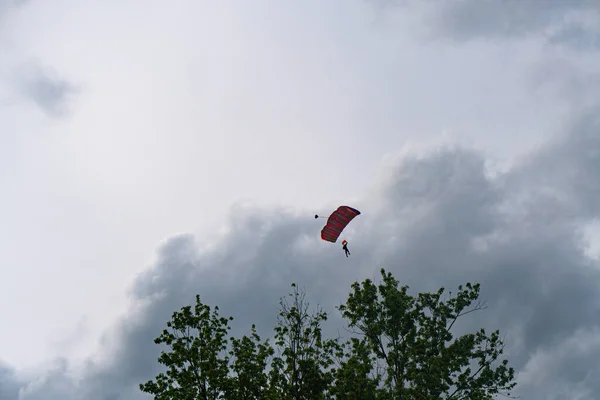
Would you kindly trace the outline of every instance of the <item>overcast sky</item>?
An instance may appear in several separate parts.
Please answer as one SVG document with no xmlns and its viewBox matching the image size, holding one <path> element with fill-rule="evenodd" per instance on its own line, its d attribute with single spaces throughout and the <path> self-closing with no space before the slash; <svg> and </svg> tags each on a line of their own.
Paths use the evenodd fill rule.
<svg viewBox="0 0 600 400">
<path fill-rule="evenodd" d="M 330 311 L 348 296 L 350 282 L 376 276 L 383 266 L 415 292 L 478 280 L 490 308 L 467 321 L 461 329 L 484 326 L 507 332 L 508 356 L 519 372 L 518 394 L 529 399 L 600 399 L 600 200 L 600 8 L 596 1 L 520 0 L 385 1 L 381 0 L 282 1 L 0 0 L 0 400 L 142 400 L 137 385 L 157 373 L 155 339 L 173 311 L 193 301 L 196 293 L 234 318 L 235 331 L 244 333 L 255 322 L 267 334 L 274 321 L 277 303 L 293 280 Z M 342 203 L 363 211 L 346 233 L 352 256 L 346 260 L 340 246 L 319 240 L 320 223 L 312 215 L 326 214 Z"/>
</svg>

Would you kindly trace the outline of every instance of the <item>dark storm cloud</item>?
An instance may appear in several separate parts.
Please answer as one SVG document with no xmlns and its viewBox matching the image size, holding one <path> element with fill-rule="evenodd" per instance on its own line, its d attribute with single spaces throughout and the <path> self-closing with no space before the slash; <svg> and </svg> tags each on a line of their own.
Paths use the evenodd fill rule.
<svg viewBox="0 0 600 400">
<path fill-rule="evenodd" d="M 292 281 L 306 288 L 313 304 L 319 302 L 335 316 L 335 306 L 347 296 L 350 282 L 377 275 L 380 267 L 389 269 L 414 292 L 446 287 L 449 291 L 468 280 L 482 283 L 482 296 L 491 308 L 462 322 L 459 332 L 479 327 L 498 328 L 507 333 L 508 357 L 520 372 L 518 394 L 529 399 L 573 399 L 578 392 L 585 399 L 600 399 L 600 370 L 597 366 L 600 344 L 596 334 L 600 328 L 600 270 L 597 262 L 586 257 L 579 227 L 600 214 L 598 171 L 600 167 L 600 122 L 591 114 L 569 128 L 568 132 L 497 178 L 490 178 L 482 155 L 466 149 L 440 147 L 422 155 L 402 157 L 385 188 L 355 205 L 364 213 L 353 222 L 350 246 L 353 255 L 347 260 L 338 246 L 323 244 L 318 237 L 320 222 L 310 218 L 313 210 L 297 215 L 282 211 L 235 207 L 229 222 L 230 231 L 213 248 L 204 249 L 189 234 L 172 238 L 161 247 L 156 264 L 137 278 L 130 293 L 135 307 L 104 339 L 103 353 L 108 362 L 90 361 L 80 382 L 69 379 L 64 364 L 24 392 L 22 399 L 87 399 L 92 400 L 143 399 L 136 386 L 156 374 L 159 349 L 152 343 L 174 310 L 192 302 L 197 292 L 207 304 L 219 305 L 222 315 L 234 315 L 234 333 L 243 335 L 254 322 L 268 335 L 275 320 L 278 298 L 286 294 Z M 14 382 L 7 393 L 1 400 L 15 400 Z M 328 330 L 335 331 L 340 318 L 332 318 Z"/>
</svg>

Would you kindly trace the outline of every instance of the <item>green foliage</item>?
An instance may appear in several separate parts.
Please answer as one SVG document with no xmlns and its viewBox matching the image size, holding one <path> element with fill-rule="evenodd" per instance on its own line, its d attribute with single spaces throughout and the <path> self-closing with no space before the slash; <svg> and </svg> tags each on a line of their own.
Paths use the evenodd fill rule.
<svg viewBox="0 0 600 400">
<path fill-rule="evenodd" d="M 332 398 L 336 399 L 353 400 L 372 400 L 379 399 L 383 393 L 379 388 L 381 380 L 381 375 L 377 370 L 376 360 L 370 350 L 367 342 L 353 337 L 349 341 L 345 343 L 338 354 L 341 360 L 338 367 L 335 372 L 335 381 L 331 389 Z"/>
<path fill-rule="evenodd" d="M 269 379 L 266 369 L 271 358 L 274 352 L 268 341 L 262 342 L 253 324 L 251 337 L 243 336 L 241 339 L 231 338 L 231 349 L 230 354 L 234 361 L 230 368 L 233 374 L 227 392 L 226 399 L 237 400 L 264 399 L 268 397 L 269 389 Z"/>
<path fill-rule="evenodd" d="M 492 366 L 503 352 L 503 345 L 497 330 L 488 336 L 484 330 L 454 338 L 450 330 L 461 316 L 486 307 L 480 302 L 469 308 L 479 296 L 480 285 L 467 283 L 464 288 L 460 285 L 457 295 L 442 301 L 443 287 L 435 293 L 420 293 L 416 298 L 407 294 L 408 286 L 399 287 L 398 281 L 382 269 L 383 282 L 377 287 L 368 279 L 360 285 L 354 282 L 347 303 L 339 308 L 351 328 L 355 328 L 363 335 L 371 350 L 384 365 L 384 390 L 391 398 L 415 399 L 492 399 L 494 394 L 510 391 L 514 386 L 514 370 L 507 367 L 506 359 L 496 367 Z"/>
<path fill-rule="evenodd" d="M 217 306 L 213 311 L 196 297 L 196 307 L 186 306 L 174 314 L 166 329 L 154 342 L 168 346 L 169 351 L 162 351 L 158 361 L 166 367 L 166 372 L 139 386 L 142 391 L 153 395 L 157 400 L 226 399 L 238 400 L 255 399 L 278 400 L 338 399 L 391 400 L 469 399 L 476 400 L 492 399 L 498 394 L 509 396 L 514 385 L 514 371 L 505 360 L 499 361 L 504 346 L 498 330 L 488 334 L 483 330 L 456 337 L 450 331 L 460 317 L 486 307 L 478 300 L 480 285 L 468 283 L 453 296 L 443 299 L 444 287 L 434 293 L 421 293 L 414 297 L 390 274 L 381 269 L 382 283 L 376 286 L 370 279 L 354 283 L 347 301 L 339 309 L 353 335 L 345 340 L 323 337 L 322 329 L 328 314 L 318 306 L 311 312 L 304 293 L 292 283 L 292 292 L 280 301 L 280 310 L 274 332 L 274 345 L 262 340 L 253 325 L 249 336 L 227 338 L 232 318 L 219 318 Z"/>
<path fill-rule="evenodd" d="M 227 386 L 228 364 L 229 360 L 228 356 L 223 354 L 227 347 L 227 334 L 230 329 L 229 324 L 229 319 L 219 317 L 217 307 L 211 312 L 210 307 L 200 303 L 200 297 L 196 295 L 196 304 L 193 311 L 191 306 L 185 306 L 178 312 L 174 313 L 171 321 L 166 324 L 169 330 L 165 329 L 155 341 L 156 344 L 165 344 L 171 348 L 169 352 L 162 351 L 158 361 L 167 367 L 167 371 L 158 375 L 155 381 L 150 381 L 139 386 L 141 390 L 154 395 L 156 400 L 178 399 L 184 400 L 207 399 L 218 399 Z"/>
<path fill-rule="evenodd" d="M 292 302 L 282 299 L 280 303 L 280 311 L 277 324 L 275 328 L 275 340 L 281 354 L 273 359 L 271 376 L 274 392 L 278 394 L 277 398 L 302 400 L 307 399 L 320 399 L 324 398 L 333 379 L 333 361 L 335 350 L 339 347 L 336 339 L 322 339 L 322 323 L 327 320 L 327 314 L 318 307 L 313 313 L 309 313 L 309 305 L 305 301 L 305 293 L 298 290 L 295 284 L 292 284 L 293 292 L 288 295 Z"/>
</svg>

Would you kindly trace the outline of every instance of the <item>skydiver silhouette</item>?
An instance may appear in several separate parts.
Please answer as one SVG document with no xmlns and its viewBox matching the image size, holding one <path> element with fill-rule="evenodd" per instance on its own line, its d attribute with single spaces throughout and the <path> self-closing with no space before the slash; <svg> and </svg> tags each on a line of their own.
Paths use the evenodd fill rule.
<svg viewBox="0 0 600 400">
<path fill-rule="evenodd" d="M 344 252 L 347 258 L 350 254 L 349 249 L 348 251 L 347 244 L 348 243 L 345 239 L 342 243 Z"/>
</svg>

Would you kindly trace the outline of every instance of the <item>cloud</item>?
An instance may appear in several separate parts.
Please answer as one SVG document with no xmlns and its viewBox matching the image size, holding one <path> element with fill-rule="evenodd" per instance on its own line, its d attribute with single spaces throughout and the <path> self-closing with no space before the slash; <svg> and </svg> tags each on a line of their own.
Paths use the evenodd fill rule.
<svg viewBox="0 0 600 400">
<path fill-rule="evenodd" d="M 384 12 L 388 12 L 393 5 L 402 12 L 409 9 L 425 15 L 425 25 L 421 19 L 421 27 L 427 30 L 430 35 L 461 42 L 477 39 L 522 39 L 534 36 L 544 38 L 548 44 L 562 45 L 579 50 L 596 50 L 600 41 L 600 7 L 596 1 L 578 0 L 567 1 L 559 0 L 545 0 L 542 6 L 538 0 L 507 0 L 503 1 L 487 0 L 465 0 L 447 1 L 439 0 L 426 3 L 407 0 L 370 0 L 372 4 L 384 5 Z"/>
<path fill-rule="evenodd" d="M 550 349 L 536 351 L 531 357 L 521 372 L 521 376 L 533 384 L 539 390 L 544 389 L 548 391 L 548 399 L 580 399 L 597 398 L 600 388 L 600 369 L 597 363 L 600 352 L 600 331 L 597 327 L 593 329 L 581 329 L 576 331 L 558 346 Z"/>
<path fill-rule="evenodd" d="M 13 8 L 26 4 L 30 0 L 0 0 L 0 19 Z"/>
<path fill-rule="evenodd" d="M 572 1 L 566 2 L 559 0 L 546 1 L 543 7 L 535 0 L 511 0 L 500 2 L 489 0 L 478 1 L 474 0 L 460 0 L 453 2 L 438 2 L 440 6 L 436 14 L 439 28 L 448 34 L 454 34 L 456 39 L 466 39 L 477 36 L 492 37 L 502 36 L 521 37 L 531 34 L 538 33 L 556 24 L 561 24 L 570 14 L 585 11 L 597 11 L 597 6 L 588 1 Z"/>
<path fill-rule="evenodd" d="M 600 47 L 600 31 L 598 28 L 598 19 L 597 17 L 590 27 L 586 25 L 590 25 L 584 21 L 578 22 L 570 22 L 565 24 L 549 36 L 549 43 L 567 46 L 577 50 L 598 50 Z"/>
<path fill-rule="evenodd" d="M 0 108 L 15 105 L 15 100 L 24 98 L 34 103 L 45 114 L 52 117 L 62 117 L 69 113 L 68 107 L 72 97 L 79 92 L 80 88 L 62 77 L 51 69 L 36 61 L 23 63 L 17 67 L 15 72 L 5 77 L 5 69 L 9 70 L 15 67 L 10 59 L 15 57 L 15 52 L 8 43 L 1 43 L 5 56 L 0 62 L 0 93 L 5 90 L 10 97 L 0 100 Z M 31 0 L 0 0 L 0 22 L 12 11 L 31 3 Z"/>
<path fill-rule="evenodd" d="M 13 370 L 9 367 L 5 366 L 0 363 L 0 400 L 9 399 L 17 399 L 19 387 L 20 382 L 18 380 Z"/>
<path fill-rule="evenodd" d="M 335 332 L 340 321 L 333 307 L 345 299 L 351 282 L 377 276 L 380 267 L 385 267 L 415 292 L 445 287 L 451 290 L 468 280 L 482 283 L 482 296 L 491 307 L 457 327 L 462 331 L 482 326 L 507 332 L 508 357 L 520 372 L 517 394 L 529 399 L 594 399 L 600 397 L 600 369 L 596 368 L 600 348 L 597 337 L 600 326 L 600 272 L 598 262 L 587 256 L 582 227 L 600 214 L 600 185 L 594 175 L 600 168 L 600 120 L 595 114 L 583 115 L 561 135 L 502 174 L 490 177 L 483 154 L 466 148 L 443 145 L 418 153 L 408 152 L 399 158 L 384 187 L 353 204 L 364 213 L 351 224 L 348 234 L 352 256 L 346 260 L 340 247 L 319 241 L 320 222 L 310 217 L 316 212 L 334 208 L 337 204 L 322 205 L 322 209 L 296 211 L 275 209 L 267 210 L 241 205 L 232 208 L 227 232 L 208 248 L 190 234 L 168 239 L 158 252 L 156 263 L 137 278 L 131 289 L 132 310 L 102 339 L 100 357 L 90 358 L 83 367 L 61 363 L 34 384 L 24 385 L 20 400 L 39 399 L 145 399 L 136 386 L 158 373 L 158 348 L 152 343 L 174 310 L 193 302 L 197 292 L 207 304 L 219 305 L 222 315 L 234 315 L 234 331 L 240 335 L 248 331 L 251 323 L 257 323 L 264 334 L 268 334 L 276 316 L 278 297 L 285 295 L 292 280 L 305 287 L 313 303 L 319 302 L 333 314 L 328 329 Z M 17 400 L 14 376 L 7 374 L 8 383 L 1 400 Z M 69 376 L 77 370 L 79 378 Z"/>
<path fill-rule="evenodd" d="M 68 107 L 73 96 L 79 93 L 79 89 L 77 86 L 65 79 L 60 77 L 57 73 L 36 63 L 31 64 L 19 71 L 18 77 L 16 83 L 18 91 L 47 115 L 53 117 L 61 117 L 67 115 L 69 111 Z"/>
</svg>

